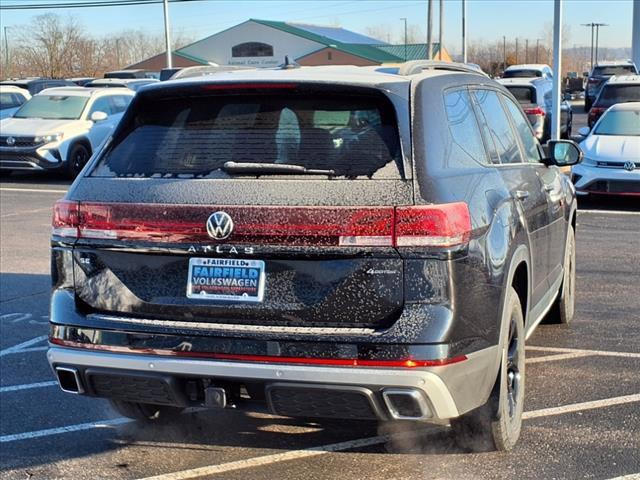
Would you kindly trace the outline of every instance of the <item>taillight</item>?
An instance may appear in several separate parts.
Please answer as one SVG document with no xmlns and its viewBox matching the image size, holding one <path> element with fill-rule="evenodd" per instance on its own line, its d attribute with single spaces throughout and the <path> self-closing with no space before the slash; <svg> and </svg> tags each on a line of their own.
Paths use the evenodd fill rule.
<svg viewBox="0 0 640 480">
<path fill-rule="evenodd" d="M 457 202 L 448 204 L 402 207 L 396 208 L 396 214 L 394 242 L 397 247 L 449 247 L 461 245 L 469 241 L 472 228 L 470 214 L 467 204 L 463 202 Z"/>
<path fill-rule="evenodd" d="M 589 112 L 589 116 L 592 117 L 594 117 L 601 114 L 605 111 L 605 109 L 600 107 L 592 107 Z"/>
<path fill-rule="evenodd" d="M 75 202 L 61 200 L 55 204 L 52 235 L 75 238 L 176 243 L 204 243 L 217 242 L 207 233 L 207 221 L 214 212 L 223 210 L 234 220 L 234 230 L 226 241 L 247 244 L 305 246 L 402 247 L 424 246 L 429 247 L 452 247 L 468 242 L 471 230 L 469 210 L 465 202 L 436 205 L 397 207 L 258 207 L 146 204 Z"/>
<path fill-rule="evenodd" d="M 536 115 L 545 116 L 545 111 L 540 107 L 536 107 L 534 108 L 530 108 L 524 109 L 524 112 L 528 115 Z"/>
<path fill-rule="evenodd" d="M 55 203 L 52 221 L 52 235 L 74 238 L 78 238 L 79 214 L 79 202 L 60 200 Z"/>
</svg>

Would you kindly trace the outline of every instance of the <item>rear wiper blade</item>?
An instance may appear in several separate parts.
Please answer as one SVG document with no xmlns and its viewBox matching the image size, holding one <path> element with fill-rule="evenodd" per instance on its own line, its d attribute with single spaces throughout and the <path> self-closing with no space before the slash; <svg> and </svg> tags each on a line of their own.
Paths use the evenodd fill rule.
<svg viewBox="0 0 640 480">
<path fill-rule="evenodd" d="M 224 163 L 222 168 L 225 172 L 233 174 L 242 174 L 242 173 L 259 175 L 270 174 L 288 174 L 311 175 L 322 175 L 335 176 L 335 171 L 328 169 L 309 169 L 301 165 L 287 164 L 261 163 L 243 162 L 239 163 L 237 162 L 229 161 Z"/>
</svg>

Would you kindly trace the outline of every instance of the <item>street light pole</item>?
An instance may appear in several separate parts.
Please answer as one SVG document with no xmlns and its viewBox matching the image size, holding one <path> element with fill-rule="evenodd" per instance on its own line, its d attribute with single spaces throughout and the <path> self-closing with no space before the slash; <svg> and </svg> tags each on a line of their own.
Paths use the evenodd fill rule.
<svg viewBox="0 0 640 480">
<path fill-rule="evenodd" d="M 507 63 L 506 44 L 506 36 L 503 36 L 503 72 L 507 67 Z"/>
<path fill-rule="evenodd" d="M 518 64 L 518 39 L 516 36 L 515 43 L 515 63 Z"/>
<path fill-rule="evenodd" d="M 540 63 L 539 62 L 539 40 L 541 39 L 536 39 L 536 64 Z"/>
<path fill-rule="evenodd" d="M 166 64 L 167 68 L 172 68 L 172 52 L 171 45 L 170 26 L 169 13 L 168 0 L 163 0 L 164 22 L 165 33 L 166 55 Z"/>
<path fill-rule="evenodd" d="M 554 17 L 553 48 L 553 74 L 552 107 L 551 130 L 551 140 L 558 140 L 560 137 L 560 124 L 561 108 L 560 104 L 561 100 L 560 96 L 561 92 L 562 70 L 562 8 L 563 0 L 554 0 Z"/>
<path fill-rule="evenodd" d="M 599 28 L 602 26 L 608 26 L 608 24 L 600 23 L 595 23 L 596 31 L 595 52 L 595 64 L 599 63 L 598 62 L 598 58 L 599 38 Z"/>
<path fill-rule="evenodd" d="M 466 0 L 462 0 L 462 59 L 463 63 L 467 63 L 467 34 L 466 11 Z"/>
<path fill-rule="evenodd" d="M 525 41 L 525 64 L 528 64 L 528 55 L 529 51 L 528 50 L 528 45 L 529 41 L 527 38 Z"/>
<path fill-rule="evenodd" d="M 443 37 L 444 15 L 444 0 L 440 0 L 439 5 L 439 43 L 438 54 L 439 60 L 442 60 Z"/>
<path fill-rule="evenodd" d="M 433 14 L 433 0 L 428 0 L 427 21 L 427 52 L 428 60 L 433 60 L 432 41 Z"/>
<path fill-rule="evenodd" d="M 403 21 L 404 21 L 404 58 L 405 62 L 408 60 L 407 55 L 407 18 L 403 18 L 405 17 L 399 19 Z"/>
</svg>

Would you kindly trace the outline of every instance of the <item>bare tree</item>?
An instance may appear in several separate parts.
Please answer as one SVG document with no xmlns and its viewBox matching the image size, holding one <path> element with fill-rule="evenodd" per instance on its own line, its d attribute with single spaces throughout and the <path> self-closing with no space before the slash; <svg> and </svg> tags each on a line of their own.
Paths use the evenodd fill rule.
<svg viewBox="0 0 640 480">
<path fill-rule="evenodd" d="M 55 78 L 62 78 L 71 74 L 78 68 L 76 55 L 80 50 L 81 42 L 85 34 L 82 28 L 75 19 L 71 17 L 63 18 L 54 14 L 45 14 L 34 18 L 28 28 L 24 29 L 22 34 L 18 39 L 17 57 L 18 71 L 31 70 L 37 75 Z"/>
</svg>

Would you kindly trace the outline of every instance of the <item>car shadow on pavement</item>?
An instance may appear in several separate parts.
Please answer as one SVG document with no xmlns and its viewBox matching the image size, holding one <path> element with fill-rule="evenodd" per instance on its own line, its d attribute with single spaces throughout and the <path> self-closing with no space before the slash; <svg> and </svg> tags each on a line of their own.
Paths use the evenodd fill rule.
<svg viewBox="0 0 640 480">
<path fill-rule="evenodd" d="M 636 212 L 640 212 L 640 198 L 637 196 L 595 196 L 591 195 L 587 197 L 583 196 L 578 196 L 578 209 L 583 210 L 587 209 L 592 210 L 601 210 L 605 211 L 610 210 Z"/>
</svg>

